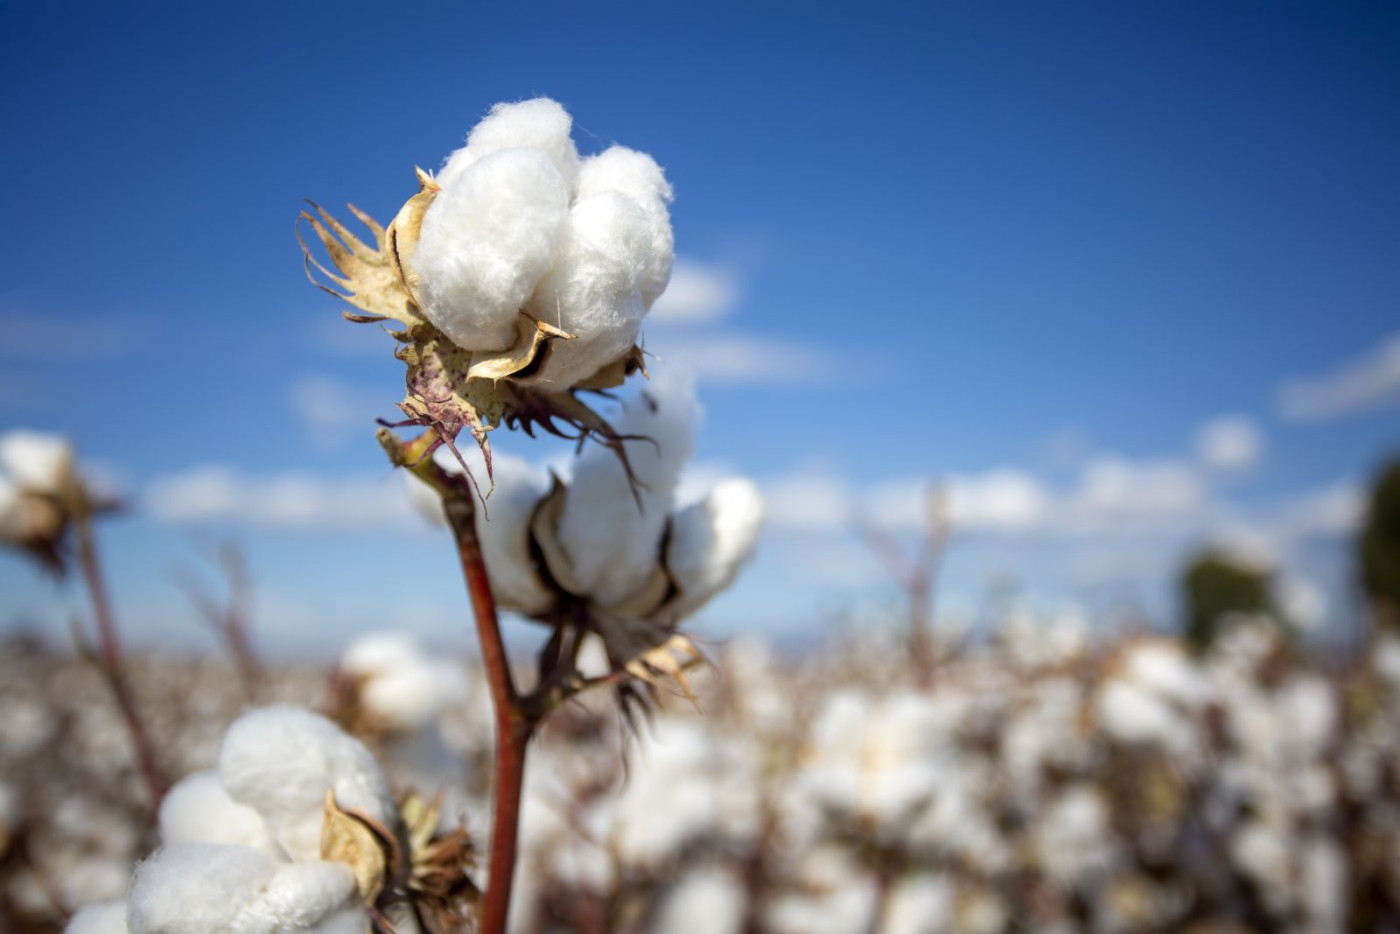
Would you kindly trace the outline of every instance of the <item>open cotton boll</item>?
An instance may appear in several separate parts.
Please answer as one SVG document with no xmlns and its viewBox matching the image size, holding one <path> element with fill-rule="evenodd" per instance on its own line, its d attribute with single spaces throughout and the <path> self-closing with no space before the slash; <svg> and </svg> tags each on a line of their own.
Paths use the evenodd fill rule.
<svg viewBox="0 0 1400 934">
<path fill-rule="evenodd" d="M 127 908 L 125 901 L 112 901 L 86 906 L 79 910 L 70 920 L 64 930 L 64 934 L 128 934 L 126 918 Z"/>
<path fill-rule="evenodd" d="M 60 436 L 21 429 L 17 429 L 0 436 L 0 468 L 20 489 L 43 493 L 58 493 L 72 472 L 73 450 L 68 441 Z"/>
<path fill-rule="evenodd" d="M 757 486 L 747 479 L 737 478 L 723 481 L 712 490 L 707 498 L 676 513 L 672 521 L 672 529 L 667 558 L 667 565 L 682 594 L 674 607 L 678 617 L 688 615 L 732 583 L 740 567 L 753 553 L 763 521 L 763 500 Z"/>
<path fill-rule="evenodd" d="M 275 844 L 261 816 L 254 810 L 233 800 L 224 789 L 217 772 L 205 771 L 187 776 L 170 789 L 161 802 L 158 819 L 161 841 L 165 846 L 192 843 L 239 845 L 275 852 Z"/>
<path fill-rule="evenodd" d="M 340 808 L 361 812 L 389 827 L 396 825 L 396 809 L 383 773 L 366 747 L 323 717 L 286 705 L 276 705 L 247 712 L 228 729 L 220 752 L 218 773 L 231 798 L 255 809 L 266 821 L 278 841 L 293 859 L 307 860 L 319 857 L 321 828 L 326 790 L 333 789 Z"/>
<path fill-rule="evenodd" d="M 139 867 L 129 895 L 127 921 L 131 934 L 336 934 L 363 930 L 368 918 L 358 905 L 353 873 L 347 864 L 317 861 L 303 864 L 282 864 L 264 852 L 247 847 L 189 844 L 164 848 Z"/>
<path fill-rule="evenodd" d="M 657 566 L 661 536 L 674 499 L 674 491 L 681 469 L 693 449 L 691 435 L 695 406 L 692 384 L 670 377 L 655 380 L 651 390 L 628 402 L 621 416 L 612 421 L 617 433 L 649 439 L 626 442 L 626 451 L 638 485 L 639 507 L 624 469 L 613 451 L 600 445 L 591 446 L 577 460 L 558 528 L 559 540 L 570 561 L 571 570 L 583 593 L 605 607 L 635 595 Z"/>
<path fill-rule="evenodd" d="M 634 200 L 615 192 L 604 192 L 576 203 L 569 213 L 553 267 L 540 282 L 530 302 L 529 313 L 574 335 L 574 339 L 554 341 L 539 379 L 567 387 L 587 378 L 625 355 L 635 342 L 645 310 L 640 284 L 652 258 L 648 215 Z"/>
<path fill-rule="evenodd" d="M 517 148 L 496 151 L 473 164 L 439 192 L 423 217 L 420 238 L 411 260 L 424 315 L 460 348 L 484 351 L 502 351 L 514 343 L 519 312 L 553 263 L 569 212 L 570 194 L 568 185 L 545 153 L 537 149 Z"/>
<path fill-rule="evenodd" d="M 661 168 L 651 156 L 622 146 L 614 146 L 585 160 L 579 170 L 576 199 L 578 203 L 607 192 L 621 194 L 639 206 L 646 216 L 647 259 L 637 281 L 644 308 L 649 309 L 668 284 L 674 260 L 674 236 L 667 207 L 673 196 L 673 191 Z"/>
<path fill-rule="evenodd" d="M 579 172 L 579 157 L 571 135 L 572 118 L 558 102 L 548 98 L 537 98 L 515 103 L 499 103 L 470 131 L 465 145 L 450 155 L 437 175 L 437 182 L 444 187 L 454 184 L 463 172 L 487 156 L 504 149 L 531 148 L 542 150 L 571 189 Z"/>
<path fill-rule="evenodd" d="M 421 730 L 427 727 L 454 701 L 463 698 L 462 674 L 457 665 L 442 660 L 425 660 L 421 666 L 394 670 L 370 678 L 363 687 L 361 701 L 366 708 L 378 717 L 388 729 L 401 732 Z"/>
</svg>

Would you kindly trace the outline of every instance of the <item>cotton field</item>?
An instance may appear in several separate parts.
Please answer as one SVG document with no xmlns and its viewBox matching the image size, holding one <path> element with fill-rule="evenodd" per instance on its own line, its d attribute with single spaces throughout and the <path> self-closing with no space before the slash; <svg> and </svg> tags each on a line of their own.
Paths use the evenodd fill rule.
<svg viewBox="0 0 1400 934">
<path fill-rule="evenodd" d="M 557 712 L 536 739 L 525 784 L 511 931 L 831 934 L 1044 931 L 1365 931 L 1393 929 L 1400 920 L 1400 644 L 1387 636 L 1354 662 L 1325 665 L 1283 642 L 1265 621 L 1239 620 L 1208 654 L 1197 659 L 1172 640 L 1148 633 L 1095 640 L 1080 630 L 1017 627 L 974 648 L 938 643 L 932 684 L 917 690 L 892 642 L 868 634 L 811 657 L 784 659 L 753 638 L 714 648 L 715 667 L 692 676 L 695 699 L 667 692 L 651 714 L 630 726 L 607 691 L 584 694 Z M 350 882 L 300 872 L 318 864 L 324 787 L 334 788 L 341 807 L 390 814 L 408 792 L 440 799 L 443 833 L 461 828 L 481 853 L 489 807 L 492 716 L 480 670 L 389 633 L 357 639 L 334 670 L 275 668 L 259 677 L 253 710 L 230 666 L 212 660 L 139 659 L 132 674 L 163 761 L 178 780 L 154 817 L 103 684 L 88 664 L 20 642 L 5 646 L 0 751 L 4 810 L 3 915 L 8 931 L 62 930 L 82 932 L 123 930 L 128 910 L 137 930 L 164 930 L 199 913 L 195 902 L 242 898 L 240 885 L 281 890 L 287 905 L 257 903 L 232 930 L 357 930 Z M 178 881 L 209 876 L 208 860 L 222 860 L 218 886 Z"/>
</svg>

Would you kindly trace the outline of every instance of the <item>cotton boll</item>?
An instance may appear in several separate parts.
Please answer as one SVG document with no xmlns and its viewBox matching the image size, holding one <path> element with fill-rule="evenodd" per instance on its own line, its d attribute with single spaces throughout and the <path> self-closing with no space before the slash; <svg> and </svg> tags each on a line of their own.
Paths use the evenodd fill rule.
<svg viewBox="0 0 1400 934">
<path fill-rule="evenodd" d="M 583 594 L 605 607 L 636 595 L 658 564 L 661 536 L 673 502 L 675 485 L 681 469 L 692 450 L 691 430 L 695 407 L 692 387 L 687 382 L 656 380 L 651 390 L 630 401 L 612 425 L 621 435 L 637 435 L 649 440 L 626 441 L 626 450 L 638 485 L 639 507 L 623 467 L 614 452 L 596 444 L 578 458 L 558 527 L 559 539 Z"/>
<path fill-rule="evenodd" d="M 572 118 L 558 102 L 547 98 L 537 98 L 516 103 L 499 103 L 470 131 L 465 145 L 450 155 L 437 175 L 437 182 L 444 187 L 453 185 L 466 170 L 487 156 L 504 149 L 521 148 L 538 149 L 544 153 L 572 190 L 579 172 L 579 157 L 571 136 Z"/>
<path fill-rule="evenodd" d="M 87 906 L 79 910 L 70 920 L 64 930 L 64 934 L 127 934 L 128 929 L 126 919 L 127 910 L 126 903 L 122 901 L 111 901 Z"/>
<path fill-rule="evenodd" d="M 554 341 L 539 379 L 564 387 L 575 385 L 624 356 L 635 343 L 645 309 L 640 286 L 651 258 L 649 216 L 635 201 L 616 192 L 604 192 L 576 203 L 569 213 L 553 267 L 538 285 L 528 309 L 535 318 L 551 323 L 574 335 L 574 339 Z"/>
<path fill-rule="evenodd" d="M 389 827 L 396 825 L 396 809 L 383 774 L 367 748 L 324 718 L 292 706 L 278 705 L 247 712 L 229 728 L 219 756 L 219 775 L 231 798 L 258 810 L 292 859 L 315 859 L 319 854 L 321 827 L 326 790 L 333 788 L 339 807 L 362 812 Z"/>
<path fill-rule="evenodd" d="M 655 930 L 673 934 L 738 934 L 742 932 L 748 898 L 742 883 L 734 874 L 722 869 L 713 868 L 699 870 L 686 875 L 668 895 L 662 905 Z"/>
<path fill-rule="evenodd" d="M 20 489 L 41 493 L 59 493 L 71 475 L 74 455 L 71 445 L 64 437 L 20 429 L 16 429 L 0 437 L 0 467 Z"/>
<path fill-rule="evenodd" d="M 368 679 L 361 692 L 361 701 L 366 708 L 377 716 L 390 731 L 412 732 L 427 728 L 451 702 L 463 698 L 463 672 L 454 663 L 426 659 L 419 666 L 394 670 Z"/>
<path fill-rule="evenodd" d="M 757 486 L 747 479 L 731 479 L 718 484 L 705 500 L 679 511 L 673 518 L 671 536 L 667 556 L 667 566 L 682 595 L 672 609 L 678 617 L 685 617 L 732 583 L 740 567 L 752 554 L 763 522 L 763 501 Z"/>
<path fill-rule="evenodd" d="M 576 198 L 580 202 L 606 192 L 623 194 L 646 213 L 647 261 L 637 282 L 644 308 L 649 309 L 668 284 L 674 259 L 674 237 L 667 206 L 673 197 L 673 191 L 661 168 L 649 155 L 620 146 L 614 146 L 583 161 L 579 172 Z"/>
<path fill-rule="evenodd" d="M 238 845 L 275 852 L 275 844 L 261 816 L 253 809 L 234 801 L 225 790 L 216 771 L 204 771 L 187 776 L 170 789 L 161 802 L 158 821 L 162 843 L 167 846 L 196 843 Z"/>
<path fill-rule="evenodd" d="M 410 263 L 417 276 L 423 313 L 458 346 L 471 350 L 502 351 L 515 342 L 518 313 L 554 261 L 569 211 L 569 187 L 546 154 L 537 149 L 517 148 L 496 151 L 473 164 L 439 192 L 423 217 L 420 238 Z"/>
</svg>

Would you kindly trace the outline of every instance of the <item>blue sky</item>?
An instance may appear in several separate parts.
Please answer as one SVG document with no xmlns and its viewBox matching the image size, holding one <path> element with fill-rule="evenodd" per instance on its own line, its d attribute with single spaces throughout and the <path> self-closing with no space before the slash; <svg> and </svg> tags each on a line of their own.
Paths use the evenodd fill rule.
<svg viewBox="0 0 1400 934">
<path fill-rule="evenodd" d="M 715 636 L 758 625 L 783 634 L 817 631 L 832 612 L 891 599 L 878 567 L 842 529 L 851 511 L 876 516 L 908 535 L 911 493 L 935 477 L 949 483 L 960 525 L 944 591 L 954 606 L 1010 583 L 1044 606 L 1141 604 L 1167 614 L 1166 583 L 1186 547 L 1217 538 L 1252 549 L 1327 597 L 1328 617 L 1346 615 L 1344 535 L 1355 524 L 1357 487 L 1400 442 L 1400 113 L 1400 12 L 1388 4 L 971 4 L 808 6 L 796 18 L 787 5 L 496 5 L 243 4 L 226 7 L 19 3 L 0 9 L 0 168 L 10 183 L 0 189 L 0 424 L 64 431 L 133 497 L 134 511 L 104 528 L 115 589 L 136 638 L 200 642 L 170 573 L 208 543 L 232 536 L 250 552 L 269 644 L 312 651 L 355 630 L 402 623 L 443 641 L 461 638 L 463 607 L 446 542 L 407 518 L 369 432 L 373 416 L 391 414 L 403 379 L 385 336 L 338 321 L 338 305 L 305 282 L 291 226 L 302 199 L 355 204 L 386 220 L 413 189 L 412 165 L 435 168 L 493 102 L 549 94 L 570 108 L 581 151 L 619 142 L 654 154 L 678 191 L 672 211 L 685 286 L 647 328 L 648 349 L 698 368 L 707 419 L 698 447 L 701 472 L 738 471 L 760 479 L 775 509 L 758 561 L 704 622 Z M 55 624 L 75 601 L 9 555 L 0 558 L 0 625 Z M 236 497 L 173 508 L 171 495 L 213 475 Z M 247 507 L 277 491 L 312 504 L 297 523 Z M 1224 415 L 1215 453 L 1203 450 L 1199 432 Z"/>
</svg>

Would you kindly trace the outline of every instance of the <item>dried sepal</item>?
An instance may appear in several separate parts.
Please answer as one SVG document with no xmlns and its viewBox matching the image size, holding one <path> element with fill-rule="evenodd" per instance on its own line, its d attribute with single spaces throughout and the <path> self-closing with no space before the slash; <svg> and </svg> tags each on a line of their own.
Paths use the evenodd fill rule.
<svg viewBox="0 0 1400 934">
<path fill-rule="evenodd" d="M 301 212 L 300 220 L 307 222 L 316 234 L 337 272 L 332 272 L 315 257 L 302 234 L 299 222 L 296 235 L 304 253 L 304 263 L 308 277 L 319 288 L 353 305 L 369 315 L 396 320 L 409 326 L 422 321 L 416 304 L 407 290 L 390 249 L 388 233 L 377 225 L 370 227 L 376 245 L 371 248 L 328 212 L 314 202 L 307 201 L 317 213 Z M 316 272 L 336 286 L 332 287 L 317 279 Z M 352 208 L 363 223 L 367 216 Z"/>
<path fill-rule="evenodd" d="M 473 355 L 467 374 L 469 379 L 499 380 L 509 378 L 520 380 L 529 379 L 537 375 L 548 358 L 551 341 L 557 339 L 574 340 L 576 336 L 521 312 L 517 320 L 517 336 L 511 347 L 504 351 L 491 353 L 479 352 Z"/>
<path fill-rule="evenodd" d="M 321 859 L 344 863 L 352 869 L 358 891 L 365 904 L 372 906 L 383 890 L 397 864 L 402 864 L 402 855 L 393 833 L 372 818 L 360 812 L 342 809 L 336 801 L 334 791 L 328 788 L 325 799 L 320 848 Z"/>
<path fill-rule="evenodd" d="M 440 834 L 441 797 L 428 801 L 412 792 L 402 802 L 400 811 L 409 842 L 410 868 L 407 886 L 416 910 L 431 932 L 445 934 L 465 928 L 471 906 L 479 892 L 469 873 L 475 865 L 476 851 L 470 836 L 464 829 L 459 828 Z"/>
<path fill-rule="evenodd" d="M 634 677 L 655 687 L 664 687 L 668 680 L 675 683 L 687 699 L 694 704 L 699 704 L 686 679 L 687 671 L 706 663 L 705 657 L 687 636 L 654 628 L 633 626 L 614 634 L 614 640 L 624 633 L 632 643 L 628 648 L 636 652 L 625 666 L 625 670 Z M 641 649 L 636 642 L 639 638 L 646 641 L 652 638 L 661 638 L 665 639 L 649 648 Z M 609 642 L 609 655 L 613 654 L 613 643 Z"/>
</svg>

